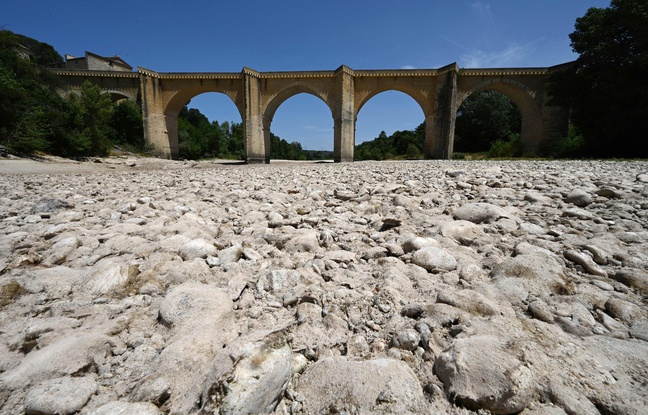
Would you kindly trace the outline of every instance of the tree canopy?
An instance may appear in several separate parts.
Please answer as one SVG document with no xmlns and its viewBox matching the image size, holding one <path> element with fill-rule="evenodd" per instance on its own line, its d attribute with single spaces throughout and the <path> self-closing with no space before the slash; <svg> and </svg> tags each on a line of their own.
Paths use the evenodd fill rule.
<svg viewBox="0 0 648 415">
<path fill-rule="evenodd" d="M 195 159 L 213 157 L 232 159 L 244 159 L 243 133 L 243 123 L 227 122 L 220 123 L 216 121 L 210 122 L 198 109 L 185 106 L 181 111 L 178 118 L 178 135 L 180 156 L 187 159 Z M 313 158 L 313 154 L 305 151 L 299 142 L 289 142 L 270 132 L 271 159 L 306 160 Z"/>
<path fill-rule="evenodd" d="M 0 144 L 7 147 L 13 154 L 28 155 L 41 151 L 68 157 L 80 157 L 96 155 L 107 155 L 113 145 L 124 145 L 136 151 L 144 150 L 144 143 L 141 111 L 135 103 L 123 102 L 115 105 L 108 94 L 102 94 L 99 87 L 89 82 L 84 83 L 78 93 L 70 93 L 65 100 L 57 92 L 57 78 L 47 69 L 63 60 L 51 45 L 5 30 L 0 30 Z"/>
<path fill-rule="evenodd" d="M 648 141 L 645 136 L 648 123 L 648 3 L 644 0 L 612 0 L 608 8 L 591 8 L 581 17 L 576 20 L 574 32 L 570 34 L 572 49 L 580 55 L 572 66 L 554 74 L 548 86 L 555 104 L 572 110 L 571 121 L 584 136 L 584 155 L 600 157 L 648 157 Z"/>
<path fill-rule="evenodd" d="M 463 102 L 457 113 L 455 129 L 455 139 L 454 150 L 460 152 L 484 152 L 489 150 L 492 143 L 498 140 L 507 141 L 514 135 L 520 133 L 521 125 L 521 116 L 519 110 L 509 98 L 498 92 L 490 90 L 474 92 Z"/>
<path fill-rule="evenodd" d="M 397 131 L 388 137 L 384 130 L 374 140 L 363 142 L 355 147 L 355 160 L 382 160 L 399 158 L 402 159 L 419 159 L 423 157 L 424 144 L 425 140 L 425 122 L 412 130 Z"/>
</svg>

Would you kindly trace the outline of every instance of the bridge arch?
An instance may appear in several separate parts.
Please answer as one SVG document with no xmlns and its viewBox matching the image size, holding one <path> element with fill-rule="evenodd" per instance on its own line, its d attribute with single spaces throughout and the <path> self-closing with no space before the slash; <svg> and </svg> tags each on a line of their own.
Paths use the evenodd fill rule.
<svg viewBox="0 0 648 415">
<path fill-rule="evenodd" d="M 202 94 L 213 92 L 223 94 L 229 97 L 234 105 L 236 106 L 238 111 L 242 118 L 245 111 L 240 105 L 237 105 L 236 96 L 226 91 L 214 88 L 202 88 L 199 86 L 192 86 L 178 91 L 171 97 L 168 100 L 165 106 L 164 113 L 168 116 L 173 116 L 177 117 L 183 107 L 195 97 Z"/>
<path fill-rule="evenodd" d="M 271 154 L 271 125 L 277 110 L 284 103 L 291 98 L 300 94 L 307 94 L 316 97 L 324 102 L 331 112 L 331 118 L 333 118 L 333 107 L 327 100 L 327 95 L 301 82 L 299 82 L 288 86 L 278 91 L 267 103 L 263 111 L 263 128 L 265 161 L 269 162 Z"/>
<path fill-rule="evenodd" d="M 394 83 L 393 85 L 389 85 L 378 87 L 369 91 L 364 94 L 358 94 L 360 97 L 356 104 L 355 114 L 356 120 L 360 111 L 366 103 L 379 94 L 390 91 L 395 91 L 403 93 L 413 99 L 420 107 L 426 117 L 434 112 L 434 106 L 425 95 L 408 85 L 400 83 Z"/>
<path fill-rule="evenodd" d="M 455 111 L 458 111 L 464 101 L 472 94 L 479 91 L 492 90 L 501 93 L 510 99 L 516 106 L 520 112 L 521 120 L 521 124 L 520 141 L 525 151 L 533 151 L 537 149 L 539 143 L 542 139 L 542 104 L 537 102 L 536 97 L 537 95 L 535 91 L 523 83 L 515 80 L 503 78 L 486 80 L 465 91 L 458 96 Z"/>
<path fill-rule="evenodd" d="M 230 98 L 236 107 L 242 119 L 245 112 L 244 105 L 239 97 L 241 95 L 237 88 L 233 88 L 231 82 L 220 82 L 216 79 L 191 78 L 189 79 L 181 79 L 180 82 L 176 82 L 176 87 L 172 90 L 162 95 L 162 114 L 164 125 L 163 135 L 165 136 L 162 147 L 168 148 L 168 152 L 175 158 L 179 154 L 178 125 L 177 119 L 183 107 L 193 98 L 201 94 L 212 92 L 224 94 Z"/>
<path fill-rule="evenodd" d="M 139 101 L 138 100 L 139 96 L 131 94 L 126 91 L 120 90 L 111 90 L 101 89 L 101 94 L 108 94 L 111 98 L 114 103 L 122 100 L 127 99 L 139 105 Z M 60 94 L 61 97 L 66 98 L 72 95 L 80 96 L 81 92 L 80 89 L 74 88 L 76 89 L 69 89 L 61 91 Z"/>
<path fill-rule="evenodd" d="M 139 105 L 138 99 L 139 97 L 135 95 L 130 94 L 124 91 L 118 90 L 102 90 L 102 93 L 106 94 L 110 94 L 111 97 L 114 103 L 122 100 L 127 99 Z"/>
<path fill-rule="evenodd" d="M 425 114 L 420 104 L 410 95 L 398 90 L 389 89 L 373 95 L 364 102 L 357 115 L 356 122 L 356 145 L 359 145 L 363 141 L 371 140 L 378 136 L 380 130 L 386 130 L 385 125 L 386 122 L 398 122 L 399 126 L 392 131 L 386 131 L 387 135 L 398 130 L 405 130 L 414 129 L 425 120 Z M 385 113 L 389 114 L 393 109 L 395 115 L 391 116 L 385 116 Z M 412 115 L 403 118 L 403 113 Z M 371 128 L 372 131 L 367 131 Z"/>
<path fill-rule="evenodd" d="M 300 83 L 286 87 L 278 92 L 268 103 L 263 112 L 264 124 L 266 119 L 271 123 L 278 108 L 286 101 L 294 96 L 304 93 L 315 96 L 323 101 L 331 111 L 331 116 L 333 116 L 333 107 L 327 100 L 327 96 L 304 84 Z"/>
</svg>

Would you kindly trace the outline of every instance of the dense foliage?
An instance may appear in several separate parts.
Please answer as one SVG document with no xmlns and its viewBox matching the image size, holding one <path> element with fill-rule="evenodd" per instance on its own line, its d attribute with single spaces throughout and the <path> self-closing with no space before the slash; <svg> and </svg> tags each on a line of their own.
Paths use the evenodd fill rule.
<svg viewBox="0 0 648 415">
<path fill-rule="evenodd" d="M 100 88 L 88 82 L 82 85 L 78 94 L 72 93 L 65 99 L 58 94 L 56 78 L 46 67 L 62 62 L 62 58 L 50 45 L 4 30 L 0 30 L 0 143 L 14 154 L 27 155 L 42 152 L 69 157 L 79 157 L 95 155 L 107 155 L 113 145 L 123 145 L 138 151 L 144 150 L 141 112 L 135 103 L 123 101 L 115 106 L 109 95 L 101 94 Z"/>
<path fill-rule="evenodd" d="M 181 110 L 178 120 L 178 129 L 179 151 L 181 157 L 188 159 L 196 159 L 210 157 L 216 157 L 234 159 L 241 159 L 244 157 L 243 150 L 243 125 L 240 123 L 234 123 L 224 122 L 220 124 L 216 121 L 210 123 L 206 116 L 197 109 L 185 107 Z"/>
<path fill-rule="evenodd" d="M 493 157 L 510 157 L 519 155 L 520 150 L 519 137 L 521 122 L 521 117 L 517 108 L 509 98 L 498 92 L 488 90 L 474 93 L 462 103 L 457 115 L 455 134 L 454 151 L 471 153 L 480 152 L 486 152 Z M 425 123 L 421 123 L 415 130 L 396 131 L 389 137 L 383 130 L 378 137 L 371 141 L 364 142 L 355 147 L 355 160 L 418 159 L 423 158 L 425 138 Z"/>
<path fill-rule="evenodd" d="M 397 131 L 389 136 L 383 131 L 374 140 L 363 142 L 355 147 L 355 160 L 382 160 L 399 158 L 402 159 L 419 159 L 423 157 L 424 144 L 425 140 L 425 123 L 422 123 L 414 130 Z"/>
<path fill-rule="evenodd" d="M 576 20 L 575 31 L 570 34 L 572 48 L 579 56 L 575 63 L 565 71 L 555 73 L 549 86 L 556 105 L 572 109 L 572 120 L 576 130 L 564 143 L 553 143 L 557 146 L 574 144 L 574 138 L 582 134 L 580 153 L 587 156 L 606 157 L 648 157 L 648 141 L 645 136 L 648 123 L 648 3 L 644 0 L 612 0 L 609 8 L 590 8 L 585 15 Z"/>
<path fill-rule="evenodd" d="M 45 68 L 44 63 L 51 61 L 61 61 L 62 59 L 51 46 L 29 39 L 6 30 L 0 30 L 0 143 L 16 153 L 27 154 L 47 149 L 51 143 L 62 136 L 66 109 L 65 103 L 56 92 L 56 83 L 54 78 Z"/>
<path fill-rule="evenodd" d="M 463 102 L 457 113 L 455 131 L 454 151 L 471 153 L 488 151 L 494 142 L 506 142 L 520 133 L 521 125 L 521 119 L 520 112 L 512 101 L 503 94 L 490 90 L 474 92 Z"/>
<path fill-rule="evenodd" d="M 188 159 L 194 159 L 214 157 L 232 159 L 244 159 L 243 128 L 242 123 L 228 122 L 220 123 L 216 121 L 210 122 L 198 109 L 185 107 L 181 111 L 178 118 L 178 136 L 180 157 Z M 317 153 L 313 152 L 306 153 L 299 142 L 289 143 L 270 132 L 271 159 L 300 160 L 309 160 Z"/>
</svg>

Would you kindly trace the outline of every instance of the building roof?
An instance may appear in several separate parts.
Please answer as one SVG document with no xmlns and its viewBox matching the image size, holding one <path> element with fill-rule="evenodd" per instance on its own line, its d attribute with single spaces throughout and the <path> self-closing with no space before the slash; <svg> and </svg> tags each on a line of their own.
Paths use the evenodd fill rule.
<svg viewBox="0 0 648 415">
<path fill-rule="evenodd" d="M 85 53 L 86 59 L 90 56 L 91 56 L 97 59 L 103 60 L 107 62 L 112 65 L 114 65 L 112 64 L 118 65 L 129 70 L 133 70 L 133 67 L 126 63 L 122 58 L 117 55 L 110 57 L 106 57 L 95 54 L 91 52 L 86 51 Z"/>
</svg>

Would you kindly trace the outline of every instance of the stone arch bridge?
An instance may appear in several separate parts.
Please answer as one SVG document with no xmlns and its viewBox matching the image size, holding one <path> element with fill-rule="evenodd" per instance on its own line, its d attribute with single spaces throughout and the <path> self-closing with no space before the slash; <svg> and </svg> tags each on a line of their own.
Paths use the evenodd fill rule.
<svg viewBox="0 0 648 415">
<path fill-rule="evenodd" d="M 53 70 L 61 80 L 66 93 L 74 92 L 86 80 L 96 83 L 105 93 L 139 102 L 142 110 L 146 141 L 162 156 L 172 158 L 178 157 L 178 131 L 177 118 L 182 108 L 195 96 L 207 92 L 224 93 L 234 102 L 242 118 L 246 161 L 250 163 L 270 162 L 270 127 L 274 114 L 281 104 L 296 94 L 307 93 L 320 98 L 329 107 L 334 123 L 334 158 L 336 162 L 354 161 L 355 125 L 358 113 L 366 102 L 379 93 L 394 89 L 407 94 L 420 105 L 426 120 L 425 153 L 426 158 L 447 159 L 452 157 L 456 114 L 462 102 L 471 94 L 480 90 L 495 90 L 506 95 L 517 105 L 522 117 L 521 141 L 526 151 L 536 151 L 542 141 L 561 131 L 564 118 L 560 109 L 546 105 L 549 98 L 544 87 L 549 74 L 565 65 L 542 68 L 461 69 L 455 63 L 438 69 L 372 70 L 354 70 L 344 65 L 334 71 L 284 72 L 258 72 L 245 67 L 240 73 L 163 73 L 141 68 L 134 72 Z"/>
</svg>

